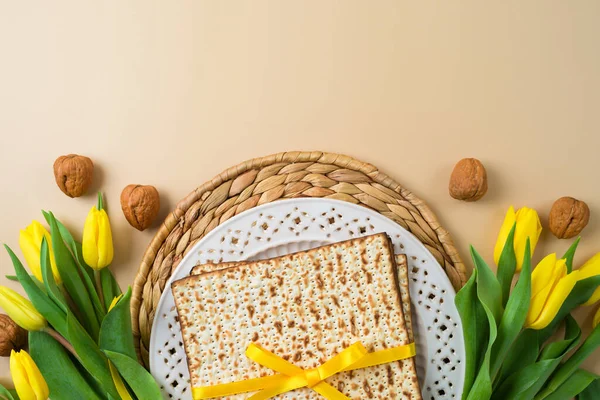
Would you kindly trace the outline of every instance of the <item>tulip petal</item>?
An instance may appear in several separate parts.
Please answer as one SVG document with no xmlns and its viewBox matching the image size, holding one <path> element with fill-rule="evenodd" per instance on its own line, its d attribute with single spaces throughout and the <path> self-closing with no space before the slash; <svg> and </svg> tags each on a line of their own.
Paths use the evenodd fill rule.
<svg viewBox="0 0 600 400">
<path fill-rule="evenodd" d="M 111 375 L 116 388 L 122 400 L 132 400 L 132 398 L 127 390 L 121 377 L 119 373 L 111 361 L 108 362 Z"/>
<path fill-rule="evenodd" d="M 526 319 L 525 326 L 530 326 L 536 321 L 540 314 L 548 298 L 548 296 L 552 287 L 550 284 L 545 287 L 539 293 L 535 295 L 531 298 L 530 307 Z"/>
<path fill-rule="evenodd" d="M 10 363 L 10 370 L 14 385 L 18 395 L 21 400 L 37 400 L 34 392 L 29 383 L 27 372 L 21 361 L 20 352 L 16 352 L 13 350 L 11 350 Z"/>
<path fill-rule="evenodd" d="M 29 355 L 24 351 L 15 352 L 13 349 L 10 359 L 10 368 L 17 393 L 22 400 L 44 400 L 48 399 L 49 391 L 45 381 L 37 367 Z"/>
<path fill-rule="evenodd" d="M 532 324 L 526 327 L 537 330 L 543 329 L 550 324 L 560 309 L 562 305 L 571 292 L 575 285 L 579 279 L 578 271 L 574 271 L 563 278 L 557 283 L 554 289 L 549 296 L 545 306 L 539 316 Z"/>
<path fill-rule="evenodd" d="M 42 276 L 40 267 L 39 252 L 39 247 L 35 246 L 32 236 L 28 234 L 22 230 L 19 239 L 19 245 L 20 247 L 26 262 L 34 276 L 42 283 Z"/>
<path fill-rule="evenodd" d="M 27 372 L 28 380 L 31 387 L 36 396 L 36 399 L 47 399 L 49 396 L 49 390 L 46 382 L 41 373 L 39 369 L 31 357 L 26 351 L 19 352 L 21 357 L 20 360 L 24 368 Z"/>
<path fill-rule="evenodd" d="M 83 232 L 82 247 L 83 256 L 85 261 L 90 267 L 95 268 L 97 267 L 99 258 L 97 245 L 98 237 L 98 221 L 96 215 L 97 212 L 94 206 L 86 218 Z"/>
<path fill-rule="evenodd" d="M 494 251 L 494 260 L 497 266 L 506 241 L 511 230 L 516 221 L 516 217 L 514 207 L 510 206 L 505 216 L 505 218 L 499 232 Z"/>
<path fill-rule="evenodd" d="M 590 277 L 600 275 L 600 252 L 591 258 L 582 266 L 578 270 L 581 275 L 580 279 L 584 279 Z M 583 305 L 585 306 L 589 306 L 594 304 L 600 300 L 600 288 L 597 288 L 592 295 Z"/>
<path fill-rule="evenodd" d="M 525 245 L 528 237 L 530 240 L 530 251 L 532 256 L 536 246 L 542 229 L 538 214 L 535 210 L 525 207 L 523 207 L 517 211 L 515 218 L 517 222 L 515 233 L 515 251 L 517 258 L 517 271 L 520 271 L 522 266 L 525 249 Z"/>
<path fill-rule="evenodd" d="M 595 290 L 590 298 L 584 303 L 583 302 L 583 306 L 589 306 L 593 305 L 599 301 L 600 301 L 600 287 Z"/>
<path fill-rule="evenodd" d="M 44 328 L 47 324 L 46 320 L 39 314 L 30 301 L 11 289 L 6 287 L 0 286 L 0 305 L 16 324 L 27 330 L 34 331 Z"/>
<path fill-rule="evenodd" d="M 36 278 L 41 282 L 43 281 L 40 265 L 40 259 L 41 243 L 43 238 L 47 239 L 50 249 L 50 257 L 53 274 L 56 282 L 60 283 L 61 281 L 52 250 L 52 243 L 50 234 L 40 222 L 34 220 L 25 230 L 21 230 L 20 233 L 19 244 L 25 259 L 30 269 Z"/>
<path fill-rule="evenodd" d="M 532 297 L 536 296 L 539 292 L 543 290 L 547 285 L 551 283 L 553 279 L 556 262 L 556 254 L 554 253 L 548 255 L 539 262 L 535 268 L 532 273 L 531 290 Z"/>
<path fill-rule="evenodd" d="M 557 284 L 566 274 L 566 261 L 563 259 L 556 261 L 556 254 L 551 254 L 543 259 L 538 265 L 532 275 L 532 298 L 526 321 L 526 326 L 533 324 L 535 320 L 539 317 L 546 304 L 550 294 Z"/>
<path fill-rule="evenodd" d="M 123 296 L 123 294 L 121 294 L 113 298 L 110 305 L 108 309 L 109 312 L 115 307 L 118 302 Z"/>
<path fill-rule="evenodd" d="M 600 252 L 591 258 L 582 266 L 578 269 L 582 275 L 582 279 L 593 276 L 600 275 Z"/>
<path fill-rule="evenodd" d="M 14 253 L 10 247 L 5 245 L 5 248 L 8 253 L 13 264 L 16 275 L 23 288 L 31 302 L 40 315 L 47 319 L 50 324 L 63 336 L 67 336 L 66 323 L 66 318 L 62 309 L 55 304 L 46 294 L 41 287 L 37 285 L 35 279 L 29 275 L 18 258 Z"/>
<path fill-rule="evenodd" d="M 98 268 L 103 268 L 107 266 L 112 262 L 113 258 L 113 249 L 112 234 L 110 225 L 108 217 L 104 209 L 100 211 L 98 217 L 98 244 L 97 242 L 99 256 L 98 263 Z"/>
</svg>

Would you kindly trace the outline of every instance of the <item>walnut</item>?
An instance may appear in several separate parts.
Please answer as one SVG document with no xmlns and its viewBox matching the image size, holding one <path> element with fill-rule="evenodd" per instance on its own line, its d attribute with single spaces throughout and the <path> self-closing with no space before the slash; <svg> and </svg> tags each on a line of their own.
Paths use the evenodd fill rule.
<svg viewBox="0 0 600 400">
<path fill-rule="evenodd" d="M 0 356 L 6 357 L 10 356 L 11 350 L 19 350 L 24 348 L 27 344 L 27 331 L 20 327 L 8 316 L 4 314 L 0 314 Z"/>
<path fill-rule="evenodd" d="M 466 158 L 459 161 L 455 166 L 450 177 L 449 188 L 449 193 L 453 198 L 470 202 L 479 200 L 487 193 L 487 176 L 486 171 L 483 165 L 479 160 L 472 158 Z"/>
<path fill-rule="evenodd" d="M 92 160 L 87 157 L 73 154 L 58 157 L 54 163 L 54 173 L 56 182 L 60 189 L 69 197 L 80 197 L 86 193 L 92 181 L 94 166 Z"/>
<path fill-rule="evenodd" d="M 121 194 L 120 201 L 123 212 L 127 220 L 132 226 L 141 231 L 149 227 L 157 216 L 160 208 L 160 201 L 159 194 L 156 188 L 152 186 L 138 185 L 131 184 L 125 187 Z"/>
<path fill-rule="evenodd" d="M 549 227 L 551 232 L 559 239 L 567 239 L 579 235 L 589 222 L 590 212 L 589 208 L 585 202 L 569 197 L 562 197 L 554 202 L 549 215 Z"/>
</svg>

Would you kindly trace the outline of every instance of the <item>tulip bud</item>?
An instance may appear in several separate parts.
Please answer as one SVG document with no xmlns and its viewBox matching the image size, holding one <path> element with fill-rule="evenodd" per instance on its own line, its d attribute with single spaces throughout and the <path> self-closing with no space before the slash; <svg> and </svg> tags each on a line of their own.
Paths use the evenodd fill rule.
<svg viewBox="0 0 600 400">
<path fill-rule="evenodd" d="M 23 351 L 16 352 L 13 350 L 10 357 L 10 370 L 17 393 L 21 400 L 46 400 L 49 396 L 49 388 L 39 369 L 33 360 L 27 352 Z"/>
<path fill-rule="evenodd" d="M 24 329 L 30 331 L 36 331 L 41 330 L 47 326 L 47 322 L 43 316 L 38 312 L 30 301 L 11 289 L 6 287 L 0 286 L 0 305 L 15 323 Z"/>
<path fill-rule="evenodd" d="M 40 257 L 42 239 L 46 238 L 49 248 L 51 269 L 56 283 L 60 283 L 61 279 L 57 268 L 52 247 L 52 242 L 50 233 L 38 221 L 34 221 L 25 229 L 20 231 L 19 244 L 25 259 L 34 276 L 41 282 L 43 282 Z"/>
<path fill-rule="evenodd" d="M 89 266 L 95 270 L 100 270 L 111 264 L 113 257 L 113 246 L 111 228 L 107 213 L 104 209 L 98 210 L 94 205 L 88 215 L 84 226 L 82 247 L 84 260 Z"/>
<path fill-rule="evenodd" d="M 541 224 L 537 212 L 533 209 L 525 207 L 521 208 L 515 213 L 514 208 L 511 206 L 507 212 L 503 223 L 499 233 L 494 252 L 494 258 L 496 265 L 498 265 L 500 257 L 511 229 L 516 223 L 514 238 L 514 248 L 517 262 L 516 271 L 520 271 L 523 263 L 527 238 L 530 238 L 530 248 L 531 254 L 533 254 L 542 230 Z"/>
<path fill-rule="evenodd" d="M 526 319 L 525 326 L 531 326 L 536 322 L 540 325 L 545 324 L 545 321 L 540 321 L 539 317 L 544 313 L 545 317 L 550 319 L 548 323 L 553 319 L 556 314 L 555 312 L 548 312 L 548 300 L 561 279 L 565 277 L 567 271 L 565 259 L 556 260 L 556 254 L 551 254 L 540 261 L 540 262 L 533 271 L 531 278 L 531 298 L 530 305 Z"/>
</svg>

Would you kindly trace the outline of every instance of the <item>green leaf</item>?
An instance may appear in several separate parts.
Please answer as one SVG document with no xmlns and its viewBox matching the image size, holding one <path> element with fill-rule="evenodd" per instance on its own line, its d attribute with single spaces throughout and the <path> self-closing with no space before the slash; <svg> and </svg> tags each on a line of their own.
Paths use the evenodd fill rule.
<svg viewBox="0 0 600 400">
<path fill-rule="evenodd" d="M 503 310 L 501 299 L 502 290 L 496 277 L 485 261 L 482 258 L 472 246 L 471 249 L 471 253 L 477 272 L 477 290 L 478 296 L 483 304 L 488 306 L 491 313 L 496 321 L 500 320 Z"/>
<path fill-rule="evenodd" d="M 31 277 L 24 268 L 20 261 L 8 245 L 4 245 L 13 263 L 16 274 L 23 288 L 34 306 L 55 329 L 64 336 L 67 334 L 66 315 L 62 309 L 54 303 L 40 287 L 34 282 L 38 280 Z"/>
<path fill-rule="evenodd" d="M 94 281 L 84 269 L 84 267 L 77 263 L 82 280 L 92 300 L 92 304 L 97 317 L 97 320 L 100 324 L 106 314 L 106 309 L 104 305 L 101 301 L 96 288 L 94 284 Z"/>
<path fill-rule="evenodd" d="M 108 310 L 113 298 L 118 296 L 122 293 L 120 288 L 118 284 L 111 271 L 106 267 L 101 270 L 100 273 L 102 287 L 105 304 L 106 309 Z"/>
<path fill-rule="evenodd" d="M 559 364 L 561 360 L 577 343 L 580 334 L 580 330 L 576 322 L 573 318 L 567 318 L 567 324 L 564 339 L 570 343 L 567 347 L 562 346 L 563 352 L 559 354 L 554 354 L 555 358 L 540 359 L 536 362 L 514 372 L 501 384 L 498 390 L 494 392 L 493 399 L 501 400 L 508 399 L 532 399 L 544 384 Z"/>
<path fill-rule="evenodd" d="M 101 322 L 106 313 L 104 306 L 100 300 L 94 284 L 93 271 L 85 262 L 83 256 L 80 242 L 75 241 L 69 230 L 57 219 L 50 213 L 42 211 L 47 222 L 50 226 L 53 220 L 56 222 L 59 232 L 72 255 L 73 255 L 81 277 L 86 289 L 90 296 L 98 322 Z"/>
<path fill-rule="evenodd" d="M 517 261 L 514 249 L 514 235 L 516 227 L 516 222 L 510 231 L 499 259 L 497 273 L 497 278 L 502 289 L 502 305 L 506 306 L 509 296 L 512 283 L 516 268 Z"/>
<path fill-rule="evenodd" d="M 52 215 L 46 211 L 42 211 L 42 213 L 49 226 L 51 225 L 51 221 L 53 220 L 56 222 L 59 232 L 72 254 L 76 255 L 79 261 L 79 257 L 77 251 L 76 243 L 77 243 L 74 239 L 72 235 L 66 226 Z"/>
<path fill-rule="evenodd" d="M 98 394 L 106 398 L 110 398 L 109 394 L 105 391 L 101 385 L 86 369 L 79 361 L 74 363 L 80 374 L 90 387 Z"/>
<path fill-rule="evenodd" d="M 39 282 L 35 276 L 30 274 L 30 276 L 35 284 L 44 292 L 45 292 L 45 286 L 42 284 L 44 283 Z M 19 281 L 18 277 L 15 275 L 5 275 L 6 278 L 11 281 Z"/>
<path fill-rule="evenodd" d="M 136 361 L 130 358 L 129 356 L 107 350 L 105 352 L 108 357 L 113 363 L 123 378 L 133 391 L 137 398 L 146 400 L 158 400 L 162 399 L 162 395 L 158 386 L 152 375 Z"/>
<path fill-rule="evenodd" d="M 600 393 L 600 379 L 597 379 L 592 382 L 579 394 L 578 399 L 579 400 L 597 400 Z"/>
<path fill-rule="evenodd" d="M 512 374 L 506 379 L 499 389 L 495 391 L 492 400 L 519 399 L 532 399 L 533 395 L 527 396 L 525 392 L 529 391 L 545 375 L 548 370 L 553 371 L 560 362 L 559 360 L 544 360 L 529 365 L 519 371 Z"/>
<path fill-rule="evenodd" d="M 1 384 L 0 385 L 0 399 L 5 400 L 15 400 L 15 399 L 9 390 L 6 388 Z"/>
<path fill-rule="evenodd" d="M 479 368 L 481 362 L 486 348 L 489 332 L 489 326 L 485 312 L 477 296 L 477 288 L 476 284 L 477 270 L 475 269 L 467 282 L 455 296 L 455 303 L 461 319 L 463 330 L 466 360 L 465 371 L 465 376 L 463 388 L 463 399 L 466 399 L 475 379 L 476 372 Z"/>
<path fill-rule="evenodd" d="M 542 394 L 546 396 L 555 391 L 578 369 L 582 362 L 594 352 L 600 345 L 600 325 L 597 325 L 576 352 L 563 364 L 557 370 L 548 383 Z"/>
<path fill-rule="evenodd" d="M 497 337 L 497 322 L 500 318 L 502 313 L 501 296 L 501 289 L 497 279 L 478 253 L 471 246 L 471 252 L 477 273 L 477 296 L 482 305 L 488 320 L 489 330 L 489 339 L 483 360 L 479 369 L 473 385 L 467 397 L 468 400 L 488 399 L 492 393 L 492 383 L 490 375 L 490 363 L 492 347 Z"/>
<path fill-rule="evenodd" d="M 535 362 L 538 358 L 540 345 L 538 339 L 538 331 L 529 329 L 526 329 L 520 333 L 510 349 L 502 365 L 500 376 L 495 379 L 494 388 L 495 389 L 511 374 Z"/>
<path fill-rule="evenodd" d="M 99 331 L 99 325 L 91 298 L 86 286 L 82 280 L 77 263 L 65 244 L 59 230 L 57 222 L 52 213 L 49 214 L 52 242 L 55 258 L 65 288 L 75 304 L 81 316 L 83 325 L 93 338 L 97 338 Z"/>
<path fill-rule="evenodd" d="M 112 397 L 119 398 L 111 376 L 106 356 L 102 353 L 95 342 L 75 318 L 72 313 L 69 313 L 67 318 L 69 331 L 69 339 L 79 357 L 82 364 L 85 368 L 100 384 Z"/>
<path fill-rule="evenodd" d="M 543 349 L 540 355 L 540 360 L 557 358 L 565 354 L 577 345 L 581 338 L 581 329 L 573 317 L 569 314 L 565 319 L 566 323 L 564 338 L 563 340 L 548 343 Z"/>
<path fill-rule="evenodd" d="M 564 257 L 561 258 L 566 260 L 566 265 L 568 273 L 571 273 L 573 265 L 574 256 L 577 248 L 580 241 L 581 237 L 578 237 L 563 256 Z"/>
<path fill-rule="evenodd" d="M 83 268 L 83 269 L 87 274 L 92 282 L 93 282 L 95 278 L 94 275 L 94 270 L 86 264 L 84 259 L 83 256 L 83 252 L 81 243 L 77 242 L 75 242 L 75 244 L 77 251 L 79 263 Z"/>
<path fill-rule="evenodd" d="M 530 243 L 528 238 L 526 243 L 525 254 L 521 273 L 517 282 L 508 300 L 506 308 L 502 316 L 499 326 L 497 339 L 493 346 L 491 360 L 491 368 L 490 373 L 492 377 L 496 376 L 511 346 L 521 331 L 526 319 L 529 307 L 531 295 L 531 260 Z"/>
<path fill-rule="evenodd" d="M 68 307 L 67 303 L 62 293 L 55 282 L 53 273 L 51 267 L 49 248 L 45 237 L 43 237 L 41 245 L 40 258 L 41 270 L 47 295 L 63 310 L 66 315 Z"/>
<path fill-rule="evenodd" d="M 598 380 L 599 376 L 597 375 L 582 369 L 577 369 L 564 383 L 551 394 L 544 399 L 549 400 L 559 400 L 570 399 L 583 392 L 593 382 Z M 594 397 L 597 399 L 600 393 L 596 392 Z"/>
<path fill-rule="evenodd" d="M 76 366 L 69 354 L 62 345 L 45 332 L 29 332 L 29 339 L 30 353 L 45 379 L 50 390 L 50 395 L 53 400 L 65 400 L 78 399 L 101 400 L 105 398 L 94 391 L 91 386 L 87 383 Z"/>
<path fill-rule="evenodd" d="M 540 343 L 542 343 L 549 339 L 554 333 L 559 325 L 563 320 L 573 309 L 586 302 L 591 296 L 595 290 L 600 284 L 600 275 L 597 275 L 578 281 L 559 310 L 556 316 L 551 323 L 547 327 L 540 331 L 539 330 Z"/>
<path fill-rule="evenodd" d="M 99 340 L 99 346 L 101 350 L 107 350 L 120 353 L 128 356 L 134 360 L 138 360 L 134 345 L 131 321 L 130 307 L 131 291 L 130 287 L 126 293 L 108 313 L 102 323 Z"/>
</svg>

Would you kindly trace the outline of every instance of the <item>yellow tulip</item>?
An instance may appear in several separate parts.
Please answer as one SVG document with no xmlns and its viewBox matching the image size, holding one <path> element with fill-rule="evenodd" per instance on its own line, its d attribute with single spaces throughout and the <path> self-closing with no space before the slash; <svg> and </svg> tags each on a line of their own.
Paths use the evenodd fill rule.
<svg viewBox="0 0 600 400">
<path fill-rule="evenodd" d="M 21 400 L 46 400 L 49 396 L 49 389 L 46 382 L 34 361 L 27 352 L 23 351 L 16 352 L 12 349 L 10 357 L 10 370 L 17 393 Z"/>
<path fill-rule="evenodd" d="M 49 247 L 50 259 L 51 267 L 55 281 L 60 284 L 61 280 L 56 264 L 54 254 L 52 248 L 52 242 L 50 234 L 39 221 L 34 221 L 25 229 L 20 231 L 19 244 L 25 259 L 34 276 L 41 282 L 43 282 L 41 269 L 40 256 L 42 239 L 45 237 Z"/>
<path fill-rule="evenodd" d="M 522 267 L 527 239 L 529 236 L 530 242 L 530 250 L 532 255 L 537 244 L 542 229 L 538 214 L 534 209 L 524 207 L 515 212 L 514 207 L 511 206 L 507 212 L 498 236 L 494 251 L 494 258 L 496 265 L 498 265 L 500 257 L 511 229 L 516 224 L 514 239 L 514 248 L 517 262 L 516 271 L 520 271 Z"/>
<path fill-rule="evenodd" d="M 14 322 L 25 330 L 32 331 L 37 331 L 47 327 L 47 322 L 43 316 L 38 312 L 30 301 L 11 289 L 0 285 L 0 305 Z"/>
<path fill-rule="evenodd" d="M 110 264 L 113 258 L 113 246 L 111 228 L 107 213 L 103 208 L 99 210 L 94 206 L 90 211 L 88 215 L 84 226 L 82 247 L 84 260 L 90 267 L 96 270 L 100 270 Z"/>
<path fill-rule="evenodd" d="M 582 279 L 597 275 L 600 275 L 600 252 L 586 262 L 583 266 L 578 269 L 582 274 Z M 594 292 L 590 298 L 584 305 L 586 306 L 594 304 L 600 300 L 600 288 L 597 288 Z"/>
<path fill-rule="evenodd" d="M 548 325 L 556 315 L 562 304 L 570 292 L 576 281 L 577 274 L 567 276 L 566 260 L 562 259 L 557 260 L 556 254 L 550 254 L 542 260 L 540 262 L 533 271 L 531 278 L 531 298 L 530 305 L 525 323 L 525 327 L 535 329 L 541 329 Z"/>
</svg>

